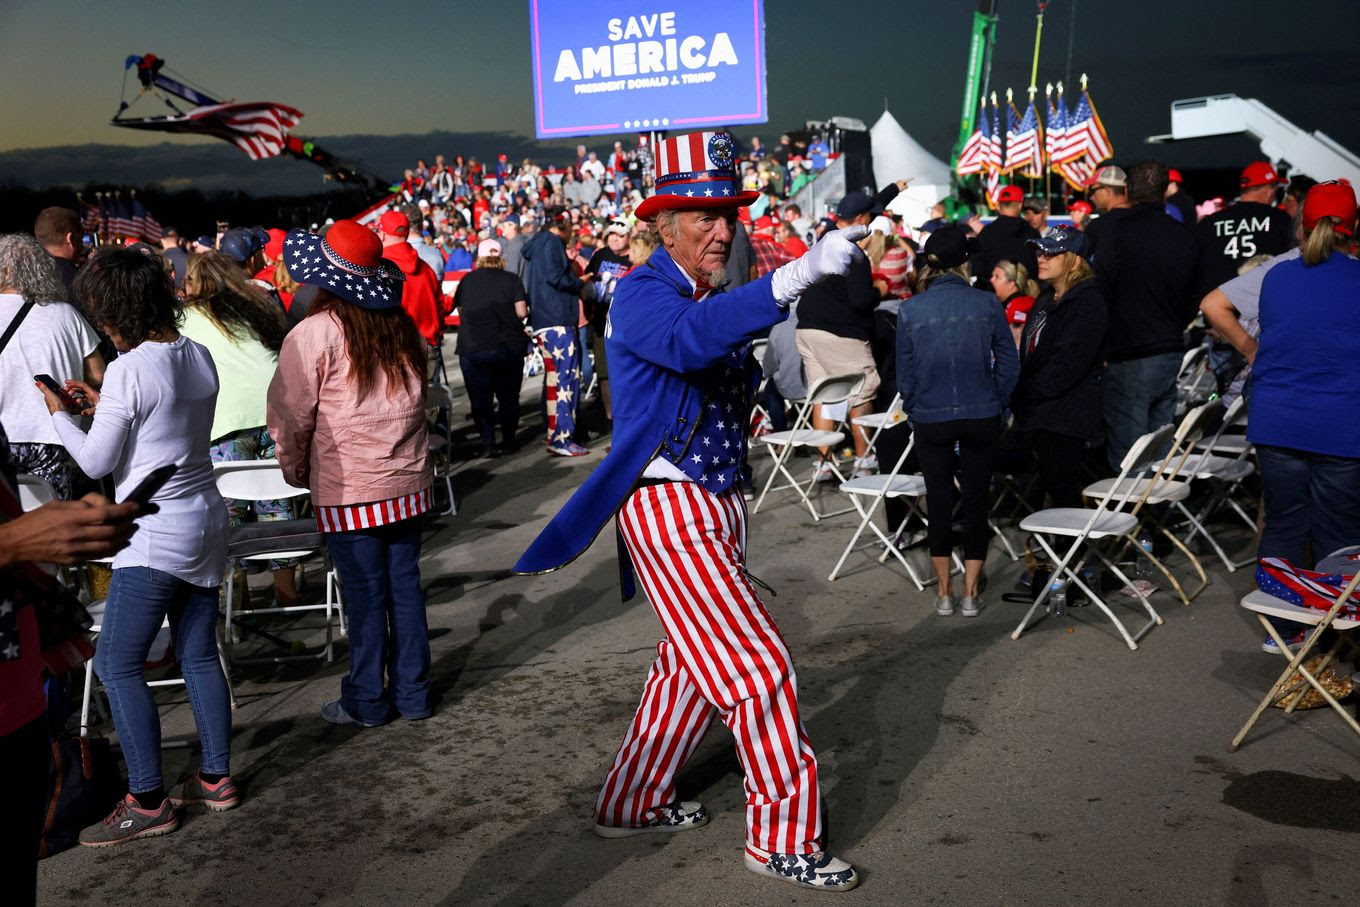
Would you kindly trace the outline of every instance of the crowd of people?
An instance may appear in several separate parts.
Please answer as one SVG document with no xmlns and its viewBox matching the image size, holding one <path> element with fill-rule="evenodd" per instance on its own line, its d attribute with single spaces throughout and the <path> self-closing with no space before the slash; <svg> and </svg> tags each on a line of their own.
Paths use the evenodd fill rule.
<svg viewBox="0 0 1360 907">
<path fill-rule="evenodd" d="M 345 590 L 351 666 L 323 719 L 360 728 L 430 716 L 430 656 L 420 575 L 421 519 L 434 509 L 430 429 L 451 417 L 427 400 L 452 326 L 479 457 L 498 457 L 519 447 L 525 361 L 543 360 L 543 451 L 564 458 L 592 454 L 582 409 L 598 400 L 610 454 L 516 568 L 535 573 L 569 564 L 617 514 L 625 549 L 624 589 L 640 580 L 667 633 L 652 678 L 597 804 L 596 831 L 604 837 L 691 828 L 709 821 L 701 804 L 675 802 L 672 778 L 715 714 L 731 726 L 748 772 L 748 867 L 813 888 L 853 887 L 856 870 L 824 852 L 815 756 L 798 720 L 792 660 L 741 567 L 751 438 L 787 429 L 789 406 L 826 377 L 859 376 L 844 413 L 818 408 L 814 428 L 850 424 L 848 449 L 814 456 L 807 486 L 876 474 L 913 446 L 906 467 L 924 475 L 927 515 L 962 513 L 963 581 L 955 596 L 951 519 L 913 525 L 894 501 L 886 513 L 902 547 L 925 541 L 936 575 L 935 612 L 980 614 L 995 470 L 1035 474 L 1032 506 L 1078 508 L 1089 471 L 1117 470 L 1138 438 L 1176 418 L 1178 376 L 1186 349 L 1205 343 L 1219 394 L 1248 396 L 1265 512 L 1258 553 L 1307 569 L 1336 549 L 1360 543 L 1360 431 L 1346 417 L 1350 363 L 1360 356 L 1355 194 L 1346 182 L 1285 181 L 1266 161 L 1244 167 L 1237 200 L 1196 205 L 1177 172 L 1155 161 L 1099 166 L 1062 225 L 1049 227 L 1050 203 L 1002 186 L 994 217 L 951 222 L 942 203 L 924 225 L 906 224 L 891 208 L 911 174 L 874 192 L 849 190 L 829 212 L 804 212 L 788 200 L 828 164 L 827 144 L 734 147 L 726 133 L 703 133 L 711 164 L 699 199 L 646 138 L 601 157 L 583 146 L 564 168 L 440 156 L 407 170 L 396 197 L 365 223 L 345 219 L 306 230 L 229 227 L 189 242 L 168 228 L 158 249 L 142 244 L 83 249 L 79 216 L 59 207 L 38 214 L 32 235 L 0 236 L 0 445 L 6 538 L 28 524 L 34 539 L 0 554 L 16 576 L 19 562 L 115 557 L 93 666 L 107 692 L 128 772 L 128 796 L 79 840 L 96 847 L 174 831 L 183 803 L 228 810 L 241 801 L 230 774 L 230 707 L 214 629 L 231 525 L 298 517 L 293 501 L 224 501 L 215 488 L 213 463 L 275 460 L 289 484 L 303 488 Z M 36 765 L 44 731 L 38 633 L 52 585 L 30 577 L 15 618 L 0 619 L 0 741 L 7 764 Z M 161 774 L 159 717 L 141 667 L 167 617 L 201 740 L 201 765 L 172 793 Z M 763 693 L 720 668 L 753 627 L 760 628 Z M 21 516 L 13 489 L 18 473 L 44 480 L 57 502 Z M 687 741 L 670 765 L 643 768 L 636 762 L 659 733 Z M 297 602 L 296 562 L 270 562 L 276 603 Z M 871 443 L 855 417 L 898 409 L 908 418 Z M 667 695 L 705 703 L 664 727 L 643 720 L 668 708 Z M 726 578 L 708 590 L 679 589 L 695 570 Z M 755 769 L 770 741 L 780 740 L 779 769 Z M 764 394 L 749 349 L 766 339 Z M 676 537 L 656 538 L 661 513 Z M 694 444 L 731 451 L 706 459 Z M 37 800 L 22 811 L 35 830 Z"/>
</svg>

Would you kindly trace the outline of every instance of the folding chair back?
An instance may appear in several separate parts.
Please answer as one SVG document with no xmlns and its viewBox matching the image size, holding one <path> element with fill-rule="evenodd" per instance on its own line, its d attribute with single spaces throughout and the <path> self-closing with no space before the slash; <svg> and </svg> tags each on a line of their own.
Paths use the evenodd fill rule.
<svg viewBox="0 0 1360 907">
<path fill-rule="evenodd" d="M 21 505 L 25 512 L 34 510 L 56 499 L 55 491 L 47 481 L 39 476 L 26 473 L 20 473 L 16 476 L 18 485 L 18 494 Z"/>
<path fill-rule="evenodd" d="M 306 557 L 322 549 L 321 537 L 311 519 L 243 524 L 233 528 L 229 556 L 237 562 Z M 270 500 L 295 498 L 309 494 L 308 490 L 287 484 L 278 461 L 270 460 L 217 462 L 213 464 L 216 485 L 223 497 L 244 500 Z M 332 637 L 332 611 L 341 608 L 336 575 L 327 562 L 327 591 L 324 605 L 297 605 L 264 609 L 237 608 L 235 600 L 236 571 L 230 564 L 226 575 L 224 612 L 227 640 L 236 642 L 233 626 L 235 617 L 254 614 L 271 616 L 316 610 L 325 611 L 326 642 L 321 652 L 314 656 L 278 656 L 261 659 L 232 659 L 243 661 L 260 660 L 278 662 L 315 658 L 333 660 Z M 249 536 L 248 554 L 233 553 L 232 547 L 243 544 Z M 340 622 L 343 635 L 345 622 L 341 611 Z"/>
<path fill-rule="evenodd" d="M 769 451 L 773 460 L 773 468 L 751 511 L 758 513 L 770 490 L 776 490 L 775 481 L 781 474 L 786 481 L 779 489 L 793 488 L 816 521 L 833 514 L 819 512 L 807 495 L 815 483 L 815 478 L 807 484 L 806 490 L 788 471 L 787 463 L 796 447 L 818 447 L 829 448 L 841 443 L 845 436 L 843 432 L 835 430 L 816 430 L 811 427 L 814 408 L 819 405 L 833 405 L 847 402 L 860 392 L 865 376 L 861 372 L 828 376 L 816 382 L 799 405 L 791 430 L 763 434 L 758 439 Z M 833 460 L 825 459 L 838 478 L 843 479 Z"/>
<path fill-rule="evenodd" d="M 444 432 L 429 431 L 430 450 L 432 455 L 434 478 L 443 480 L 449 502 L 448 508 L 440 512 L 441 516 L 457 515 L 456 501 L 451 479 L 453 469 L 452 456 L 452 399 L 447 387 L 432 384 L 427 386 L 426 409 L 441 410 L 446 412 Z"/>
</svg>

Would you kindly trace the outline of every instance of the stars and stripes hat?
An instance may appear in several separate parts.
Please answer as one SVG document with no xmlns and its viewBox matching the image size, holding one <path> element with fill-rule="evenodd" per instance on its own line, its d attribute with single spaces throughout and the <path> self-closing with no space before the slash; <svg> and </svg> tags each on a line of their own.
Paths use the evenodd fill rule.
<svg viewBox="0 0 1360 907">
<path fill-rule="evenodd" d="M 297 282 L 322 288 L 360 307 L 377 310 L 400 307 L 402 295 L 400 285 L 404 276 L 395 264 L 383 258 L 381 241 L 371 230 L 353 220 L 337 220 L 322 237 L 301 229 L 291 231 L 284 243 L 284 255 L 288 273 Z"/>
<path fill-rule="evenodd" d="M 659 144 L 655 158 L 655 193 L 644 201 L 635 212 L 639 219 L 650 221 L 662 210 L 686 210 L 748 206 L 760 196 L 758 191 L 741 191 L 735 168 L 736 148 L 732 137 L 727 132 L 698 132 L 666 139 Z"/>
</svg>

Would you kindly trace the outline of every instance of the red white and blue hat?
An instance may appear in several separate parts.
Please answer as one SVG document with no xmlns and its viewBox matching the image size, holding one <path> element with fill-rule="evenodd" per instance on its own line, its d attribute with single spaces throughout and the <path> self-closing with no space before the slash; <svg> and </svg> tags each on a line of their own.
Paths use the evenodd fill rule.
<svg viewBox="0 0 1360 907">
<path fill-rule="evenodd" d="M 658 145 L 655 157 L 655 193 L 644 201 L 634 213 L 640 219 L 650 221 L 662 210 L 685 210 L 750 206 L 760 195 L 755 191 L 741 191 L 735 167 L 736 147 L 732 137 L 727 132 L 698 132 L 666 139 Z"/>
<path fill-rule="evenodd" d="M 360 307 L 377 310 L 401 307 L 402 297 L 401 283 L 405 277 L 394 263 L 383 258 L 381 240 L 368 228 L 352 220 L 340 220 L 332 224 L 324 237 L 300 229 L 291 231 L 284 243 L 284 256 L 288 273 L 298 283 L 320 287 Z"/>
</svg>

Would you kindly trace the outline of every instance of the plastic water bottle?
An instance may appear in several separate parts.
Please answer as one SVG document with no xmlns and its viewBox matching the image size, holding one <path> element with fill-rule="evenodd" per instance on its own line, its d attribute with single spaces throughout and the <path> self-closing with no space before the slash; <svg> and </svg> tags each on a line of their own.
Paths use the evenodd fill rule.
<svg viewBox="0 0 1360 907">
<path fill-rule="evenodd" d="M 1051 613 L 1058 617 L 1067 614 L 1067 584 L 1062 578 L 1052 580 L 1050 587 L 1049 604 Z"/>
<path fill-rule="evenodd" d="M 1134 568 L 1134 579 L 1150 580 L 1153 573 L 1152 564 L 1146 555 L 1151 555 L 1153 550 L 1153 540 L 1150 534 L 1145 531 L 1137 537 L 1137 543 L 1143 554 L 1138 556 Z"/>
</svg>

